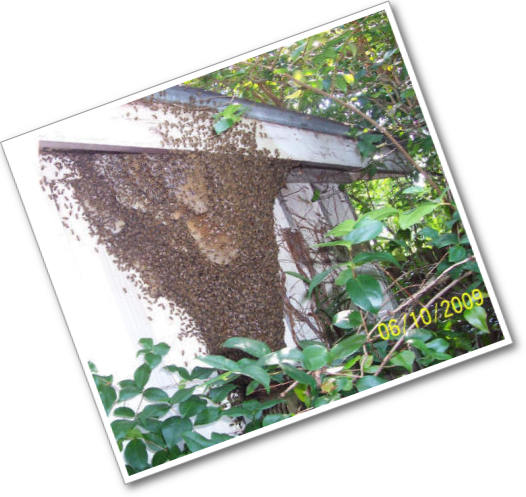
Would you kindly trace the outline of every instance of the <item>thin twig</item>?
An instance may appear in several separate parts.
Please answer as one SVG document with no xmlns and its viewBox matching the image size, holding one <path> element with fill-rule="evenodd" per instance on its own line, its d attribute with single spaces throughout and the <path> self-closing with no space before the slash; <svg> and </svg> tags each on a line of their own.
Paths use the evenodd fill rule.
<svg viewBox="0 0 526 497">
<path fill-rule="evenodd" d="M 354 105 L 339 98 L 323 90 L 318 89 L 295 78 L 291 75 L 287 74 L 280 74 L 280 76 L 293 82 L 303 88 L 330 99 L 357 114 L 365 120 L 386 137 L 390 141 L 418 172 L 424 176 L 427 181 L 437 193 L 441 193 L 441 190 L 431 177 L 409 154 L 405 149 L 393 136 L 387 129 Z"/>
<path fill-rule="evenodd" d="M 374 375 L 374 376 L 378 376 L 387 363 L 391 358 L 394 353 L 400 346 L 406 338 L 406 333 L 412 330 L 420 319 L 422 315 L 419 315 L 412 325 L 407 329 L 405 334 L 402 335 L 384 358 L 378 368 Z M 462 280 L 473 273 L 469 271 L 460 277 L 454 280 L 445 287 L 440 291 L 432 298 L 430 299 L 424 307 L 427 308 L 430 306 L 443 295 L 451 288 L 457 284 Z"/>
<path fill-rule="evenodd" d="M 410 305 L 422 295 L 435 285 L 445 276 L 456 267 L 465 263 L 470 260 L 474 259 L 474 255 L 467 258 L 454 264 L 445 270 L 433 280 L 426 284 L 423 284 L 422 288 L 414 294 L 408 299 L 393 310 L 388 312 L 389 315 L 393 315 L 397 313 L 402 309 Z M 368 340 L 372 336 L 378 327 L 381 322 L 380 320 L 369 332 L 367 336 Z"/>
</svg>

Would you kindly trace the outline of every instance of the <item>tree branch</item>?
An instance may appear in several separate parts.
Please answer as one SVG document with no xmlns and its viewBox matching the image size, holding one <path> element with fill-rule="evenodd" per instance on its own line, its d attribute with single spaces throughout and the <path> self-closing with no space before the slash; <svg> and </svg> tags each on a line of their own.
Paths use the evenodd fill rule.
<svg viewBox="0 0 526 497">
<path fill-rule="evenodd" d="M 378 123 L 376 121 L 354 105 L 343 100 L 325 91 L 313 87 L 287 74 L 281 74 L 281 76 L 303 88 L 330 99 L 357 114 L 365 120 L 386 137 L 399 151 L 408 162 L 421 174 L 437 193 L 441 193 L 441 190 L 431 177 L 409 154 L 387 129 Z"/>
<path fill-rule="evenodd" d="M 420 319 L 422 315 L 419 315 L 416 320 L 397 341 L 382 361 L 377 370 L 374 374 L 374 376 L 378 376 L 382 370 L 391 358 L 394 353 L 400 346 L 404 341 L 406 337 L 406 333 L 412 330 Z M 462 280 L 473 273 L 469 271 L 458 278 L 454 280 L 441 290 L 435 296 L 429 300 L 425 306 L 426 309 L 430 306 L 450 289 L 457 284 Z"/>
</svg>

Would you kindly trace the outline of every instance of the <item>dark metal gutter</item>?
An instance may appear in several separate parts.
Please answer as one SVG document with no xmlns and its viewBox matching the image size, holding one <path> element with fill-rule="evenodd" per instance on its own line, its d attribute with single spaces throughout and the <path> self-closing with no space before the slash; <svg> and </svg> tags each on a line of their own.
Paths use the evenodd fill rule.
<svg viewBox="0 0 526 497">
<path fill-rule="evenodd" d="M 339 136 L 350 139 L 347 134 L 349 127 L 335 121 L 288 110 L 281 109 L 270 105 L 257 103 L 245 99 L 226 96 L 214 92 L 186 86 L 175 86 L 153 95 L 154 99 L 162 102 L 187 104 L 191 103 L 196 106 L 213 108 L 219 111 L 233 103 L 243 104 L 248 110 L 244 114 L 244 116 L 261 121 L 298 128 L 321 133 Z"/>
</svg>

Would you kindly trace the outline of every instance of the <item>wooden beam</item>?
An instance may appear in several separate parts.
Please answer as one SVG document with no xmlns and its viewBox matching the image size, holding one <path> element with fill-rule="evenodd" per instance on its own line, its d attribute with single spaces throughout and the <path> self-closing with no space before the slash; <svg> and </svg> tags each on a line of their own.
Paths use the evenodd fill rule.
<svg viewBox="0 0 526 497">
<path fill-rule="evenodd" d="M 41 148 L 52 148 L 56 150 L 89 150 L 107 152 L 122 152 L 133 153 L 141 151 L 155 152 L 170 149 L 161 143 L 161 138 L 157 132 L 158 124 L 154 111 L 146 105 L 134 103 L 118 107 L 109 107 L 98 109 L 89 114 L 78 116 L 36 131 Z M 350 171 L 362 170 L 368 165 L 368 161 L 364 161 L 357 150 L 356 143 L 348 138 L 290 126 L 248 119 L 250 123 L 256 123 L 258 147 L 279 151 L 280 158 L 298 161 L 319 167 L 332 169 L 337 168 Z M 391 150 L 385 149 L 379 159 L 378 173 L 389 175 L 407 174 L 407 170 Z M 180 116 L 168 113 L 163 119 L 175 123 Z M 191 112 L 183 109 L 180 114 L 191 118 Z M 173 134 L 177 133 L 177 124 L 173 128 Z"/>
</svg>

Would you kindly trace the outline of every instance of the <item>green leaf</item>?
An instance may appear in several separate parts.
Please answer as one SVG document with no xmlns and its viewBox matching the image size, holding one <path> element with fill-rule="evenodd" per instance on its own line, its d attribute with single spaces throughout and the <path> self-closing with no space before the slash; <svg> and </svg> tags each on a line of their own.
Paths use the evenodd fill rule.
<svg viewBox="0 0 526 497">
<path fill-rule="evenodd" d="M 215 445 L 217 442 L 210 439 L 210 440 L 206 438 L 200 434 L 196 432 L 191 432 L 191 431 L 183 434 L 183 438 L 188 448 L 191 452 L 195 452 L 202 449 Z"/>
<path fill-rule="evenodd" d="M 234 406 L 234 407 L 224 410 L 223 413 L 226 416 L 233 418 L 239 417 L 243 416 L 249 418 L 252 416 L 252 412 L 248 409 L 245 408 L 241 406 Z"/>
<path fill-rule="evenodd" d="M 291 61 L 294 62 L 301 56 L 304 51 L 307 44 L 307 41 L 303 41 L 294 49 L 290 56 Z"/>
<path fill-rule="evenodd" d="M 167 447 L 163 438 L 159 431 L 155 432 L 143 433 L 142 435 L 148 450 L 156 451 L 160 448 L 167 450 Z"/>
<path fill-rule="evenodd" d="M 311 199 L 311 202 L 317 202 L 319 200 L 320 196 L 320 190 L 316 189 L 314 189 L 313 195 Z"/>
<path fill-rule="evenodd" d="M 396 366 L 400 366 L 406 369 L 410 372 L 412 372 L 412 369 L 415 358 L 414 352 L 408 350 L 404 350 L 395 355 L 391 358 L 390 363 Z"/>
<path fill-rule="evenodd" d="M 337 313 L 333 316 L 332 321 L 333 326 L 335 326 L 342 329 L 350 329 L 354 328 L 354 327 L 349 320 L 349 316 L 352 312 L 349 310 L 345 310 Z"/>
<path fill-rule="evenodd" d="M 118 440 L 123 440 L 126 436 L 130 430 L 134 428 L 136 424 L 135 421 L 129 420 L 118 419 L 111 423 L 111 427 L 115 437 Z"/>
<path fill-rule="evenodd" d="M 285 271 L 285 274 L 287 274 L 295 277 L 303 281 L 308 284 L 310 283 L 310 280 L 306 277 L 296 272 L 290 271 Z"/>
<path fill-rule="evenodd" d="M 353 380 L 350 378 L 342 376 L 336 378 L 335 382 L 336 390 L 338 391 L 342 391 L 346 392 L 352 390 L 353 386 Z"/>
<path fill-rule="evenodd" d="M 454 245 L 449 248 L 449 251 L 448 260 L 453 263 L 458 262 L 466 258 L 467 252 L 465 248 L 460 245 Z"/>
<path fill-rule="evenodd" d="M 437 338 L 425 344 L 425 346 L 429 349 L 433 350 L 439 353 L 444 353 L 449 348 L 449 344 L 445 339 L 441 338 Z"/>
<path fill-rule="evenodd" d="M 254 339 L 242 337 L 232 337 L 227 340 L 223 343 L 223 347 L 236 349 L 241 350 L 257 358 L 259 358 L 271 352 L 271 350 L 268 345 L 263 342 Z"/>
<path fill-rule="evenodd" d="M 381 232 L 384 228 L 384 223 L 368 217 L 364 217 L 357 222 L 353 230 L 343 237 L 343 239 L 354 244 L 356 244 L 371 240 L 377 237 Z"/>
<path fill-rule="evenodd" d="M 167 344 L 163 342 L 156 344 L 153 348 L 153 353 L 157 355 L 162 356 L 166 355 L 169 351 L 171 347 Z"/>
<path fill-rule="evenodd" d="M 214 123 L 213 127 L 215 131 L 218 135 L 226 131 L 230 128 L 232 127 L 235 122 L 234 119 L 225 117 Z"/>
<path fill-rule="evenodd" d="M 340 237 L 344 236 L 353 230 L 356 223 L 356 220 L 348 219 L 339 224 L 326 233 L 326 236 L 336 237 Z"/>
<path fill-rule="evenodd" d="M 192 417 L 202 411 L 206 407 L 207 403 L 205 399 L 202 399 L 196 396 L 192 396 L 179 404 L 179 411 L 181 415 L 186 418 Z"/>
<path fill-rule="evenodd" d="M 362 265 L 362 264 L 376 261 L 390 263 L 400 267 L 400 264 L 392 254 L 387 252 L 360 252 L 354 257 L 352 262 L 356 265 Z"/>
<path fill-rule="evenodd" d="M 369 275 L 361 274 L 347 282 L 346 289 L 354 304 L 366 311 L 377 314 L 383 302 L 383 294 L 380 284 L 376 279 Z"/>
<path fill-rule="evenodd" d="M 98 388 L 99 394 L 101 398 L 102 403 L 107 414 L 109 414 L 113 405 L 117 398 L 116 390 L 111 386 L 103 385 Z"/>
<path fill-rule="evenodd" d="M 219 113 L 214 116 L 214 117 L 218 118 L 222 116 L 224 117 L 231 118 L 235 120 L 239 120 L 239 119 L 244 113 L 247 109 L 246 107 L 240 104 L 230 104 L 224 109 Z"/>
<path fill-rule="evenodd" d="M 319 407 L 330 403 L 331 402 L 331 398 L 327 395 L 325 395 L 317 398 L 316 399 L 314 402 L 313 407 Z"/>
<path fill-rule="evenodd" d="M 152 459 L 152 467 L 155 467 L 165 463 L 166 462 L 170 460 L 169 456 L 168 451 L 164 450 L 159 450 L 159 451 L 155 453 Z"/>
<path fill-rule="evenodd" d="M 439 236 L 437 231 L 434 229 L 427 226 L 426 226 L 419 231 L 419 235 L 425 238 L 428 238 L 432 240 L 436 240 Z"/>
<path fill-rule="evenodd" d="M 346 80 L 344 76 L 340 74 L 337 74 L 335 77 L 335 84 L 338 89 L 345 92 L 347 88 L 347 84 Z"/>
<path fill-rule="evenodd" d="M 96 373 L 97 372 L 97 368 L 95 364 L 91 361 L 88 361 L 88 364 L 89 368 L 92 373 Z"/>
<path fill-rule="evenodd" d="M 312 279 L 310 282 L 307 295 L 310 298 L 314 289 L 330 274 L 333 269 L 334 268 L 330 268 L 320 273 L 316 274 Z"/>
<path fill-rule="evenodd" d="M 364 216 L 374 220 L 381 221 L 387 218 L 399 213 L 398 209 L 395 208 L 389 205 L 383 207 L 366 213 Z"/>
<path fill-rule="evenodd" d="M 320 243 L 314 245 L 315 248 L 322 248 L 327 247 L 342 246 L 347 248 L 350 249 L 352 245 L 352 243 L 347 241 L 341 240 L 335 240 L 337 241 L 332 241 Z"/>
<path fill-rule="evenodd" d="M 197 367 L 194 367 L 190 375 L 190 379 L 206 379 L 210 377 L 215 371 L 214 369 L 201 367 L 199 366 L 195 366 Z"/>
<path fill-rule="evenodd" d="M 150 338 L 140 338 L 138 342 L 144 349 L 151 350 L 153 346 L 153 340 Z"/>
<path fill-rule="evenodd" d="M 314 344 L 307 347 L 303 350 L 303 362 L 305 369 L 312 371 L 317 370 L 327 365 L 329 358 L 328 350 L 323 345 L 319 344 Z"/>
<path fill-rule="evenodd" d="M 158 404 L 151 404 L 146 406 L 142 411 L 139 416 L 143 418 L 159 418 L 165 415 L 170 409 L 170 404 L 162 403 Z"/>
<path fill-rule="evenodd" d="M 212 406 L 206 408 L 197 414 L 194 425 L 203 425 L 211 423 L 215 421 L 221 417 L 221 411 L 218 407 Z"/>
<path fill-rule="evenodd" d="M 272 399 L 262 402 L 255 399 L 250 399 L 242 403 L 241 406 L 249 411 L 251 417 L 257 417 L 264 411 L 272 408 L 279 404 L 285 403 L 285 399 Z"/>
<path fill-rule="evenodd" d="M 316 390 L 316 383 L 313 377 L 302 371 L 292 366 L 283 364 L 282 367 L 283 372 L 292 379 L 302 384 L 308 385 L 314 393 Z"/>
<path fill-rule="evenodd" d="M 315 56 L 313 57 L 312 62 L 313 62 L 315 66 L 319 66 L 323 65 L 328 62 L 329 59 L 334 59 L 337 57 L 338 53 L 333 47 L 328 46 Z"/>
<path fill-rule="evenodd" d="M 368 338 L 364 335 L 354 335 L 343 339 L 332 347 L 330 351 L 330 360 L 331 364 L 334 360 L 344 359 L 350 356 L 359 350 Z"/>
<path fill-rule="evenodd" d="M 254 363 L 251 364 L 249 363 L 238 361 L 238 368 L 236 372 L 238 372 L 255 380 L 262 384 L 268 391 L 270 382 L 270 377 L 268 373 L 261 367 Z"/>
<path fill-rule="evenodd" d="M 250 396 L 260 385 L 258 381 L 252 380 L 247 386 L 245 390 L 245 394 L 246 396 Z"/>
<path fill-rule="evenodd" d="M 150 378 L 151 370 L 150 366 L 147 364 L 143 364 L 138 368 L 137 368 L 134 374 L 134 380 L 136 385 L 139 390 L 142 390 Z"/>
<path fill-rule="evenodd" d="M 417 339 L 423 341 L 421 342 L 425 342 L 428 340 L 433 336 L 432 332 L 422 328 L 418 329 L 414 329 L 408 332 L 407 335 L 407 340 Z"/>
<path fill-rule="evenodd" d="M 489 330 L 487 322 L 487 316 L 486 312 L 484 308 L 480 306 L 475 306 L 470 310 L 465 310 L 463 314 L 464 318 L 474 327 L 483 332 L 489 333 Z"/>
<path fill-rule="evenodd" d="M 162 359 L 161 356 L 153 353 L 146 353 L 144 357 L 146 362 L 152 369 L 159 365 Z"/>
<path fill-rule="evenodd" d="M 126 463 L 130 465 L 135 471 L 141 471 L 149 467 L 148 461 L 148 457 L 145 444 L 142 440 L 138 439 L 134 439 L 127 444 L 124 452 L 124 456 Z"/>
<path fill-rule="evenodd" d="M 191 421 L 186 418 L 182 418 L 178 416 L 173 416 L 163 421 L 161 427 L 161 432 L 166 443 L 168 447 L 175 447 L 177 443 L 181 441 L 183 433 L 188 432 L 192 430 L 192 425 Z"/>
<path fill-rule="evenodd" d="M 269 425 L 280 421 L 286 419 L 290 417 L 290 415 L 286 414 L 268 414 L 263 418 L 262 422 L 262 426 L 264 427 Z"/>
<path fill-rule="evenodd" d="M 190 374 L 187 369 L 183 367 L 179 367 L 175 365 L 168 365 L 163 368 L 164 369 L 172 373 L 177 372 L 182 379 L 184 380 L 188 380 L 192 379 Z"/>
<path fill-rule="evenodd" d="M 135 413 L 131 408 L 125 407 L 118 407 L 113 411 L 113 415 L 128 418 L 133 418 L 135 417 Z"/>
<path fill-rule="evenodd" d="M 403 230 L 407 229 L 415 224 L 419 222 L 427 215 L 434 211 L 440 204 L 432 202 L 424 202 L 415 208 L 405 212 L 400 213 L 399 220 L 400 228 Z"/>
<path fill-rule="evenodd" d="M 214 368 L 226 371 L 236 371 L 237 367 L 236 362 L 222 356 L 216 355 L 209 355 L 204 357 L 200 358 L 201 361 L 206 363 Z"/>
<path fill-rule="evenodd" d="M 425 188 L 424 188 L 420 186 L 412 186 L 407 188 L 402 191 L 403 194 L 416 194 L 421 193 L 425 191 Z"/>
<path fill-rule="evenodd" d="M 449 245 L 456 244 L 458 243 L 458 236 L 452 233 L 444 233 L 446 234 L 442 234 L 437 238 L 433 240 L 432 239 L 432 243 L 435 247 L 440 248 L 442 248 Z"/>
<path fill-rule="evenodd" d="M 102 376 L 97 374 L 93 374 L 93 379 L 98 389 L 102 386 L 112 386 L 113 379 L 113 375 L 107 376 Z"/>
<path fill-rule="evenodd" d="M 221 433 L 212 433 L 210 438 L 213 443 L 215 444 L 219 443 L 232 439 L 233 437 L 229 435 Z"/>
<path fill-rule="evenodd" d="M 335 285 L 341 286 L 345 286 L 348 280 L 352 278 L 353 277 L 353 273 L 351 269 L 347 269 L 343 271 L 342 271 L 335 280 Z"/>
<path fill-rule="evenodd" d="M 148 389 L 144 391 L 144 397 L 148 400 L 162 402 L 168 402 L 169 398 L 168 394 L 164 391 L 158 388 L 148 388 Z"/>
<path fill-rule="evenodd" d="M 386 380 L 377 376 L 365 376 L 361 378 L 356 382 L 356 384 L 357 390 L 360 392 L 367 389 L 371 388 L 384 383 L 386 382 Z"/>
<path fill-rule="evenodd" d="M 160 433 L 162 424 L 160 420 L 152 417 L 142 416 L 138 416 L 137 421 L 138 425 L 145 429 L 148 433 Z"/>
<path fill-rule="evenodd" d="M 358 311 L 353 311 L 349 316 L 349 320 L 351 324 L 353 327 L 357 327 L 361 325 L 362 323 L 362 317 L 360 312 Z"/>
<path fill-rule="evenodd" d="M 263 366 L 268 366 L 282 364 L 288 364 L 292 365 L 299 364 L 303 362 L 303 352 L 297 348 L 292 348 L 286 347 L 282 349 L 274 352 L 272 352 L 264 356 L 257 361 L 258 365 Z"/>
<path fill-rule="evenodd" d="M 345 363 L 344 365 L 344 369 L 348 369 L 352 368 L 355 364 L 361 360 L 362 356 L 360 355 L 356 355 Z"/>
<path fill-rule="evenodd" d="M 136 396 L 141 393 L 141 389 L 139 389 L 136 385 L 132 386 L 130 385 L 120 389 L 119 396 L 119 401 L 125 401 L 130 399 Z"/>
<path fill-rule="evenodd" d="M 230 384 L 225 384 L 225 385 L 211 389 L 210 389 L 208 396 L 213 402 L 218 404 L 225 400 L 229 394 L 231 392 L 237 388 L 236 385 Z"/>
<path fill-rule="evenodd" d="M 383 137 L 382 135 L 373 133 L 366 133 L 359 136 L 357 145 L 359 151 L 364 158 L 372 156 L 377 150 L 376 144 L 382 141 Z"/>
<path fill-rule="evenodd" d="M 176 392 L 174 393 L 170 399 L 170 403 L 175 404 L 182 402 L 186 400 L 191 397 L 195 388 L 195 387 L 196 386 L 184 389 L 180 389 Z"/>
<path fill-rule="evenodd" d="M 177 459 L 177 458 L 182 456 L 183 454 L 176 444 L 175 446 L 169 448 L 168 451 L 169 456 L 170 460 L 172 460 Z"/>
<path fill-rule="evenodd" d="M 311 398 L 308 392 L 307 386 L 303 384 L 295 387 L 293 391 L 298 399 L 308 408 L 311 406 Z"/>
<path fill-rule="evenodd" d="M 134 380 L 128 379 L 124 379 L 126 380 L 122 380 L 119 382 L 119 386 L 122 388 L 130 388 L 132 387 L 137 388 L 137 386 Z"/>
</svg>

